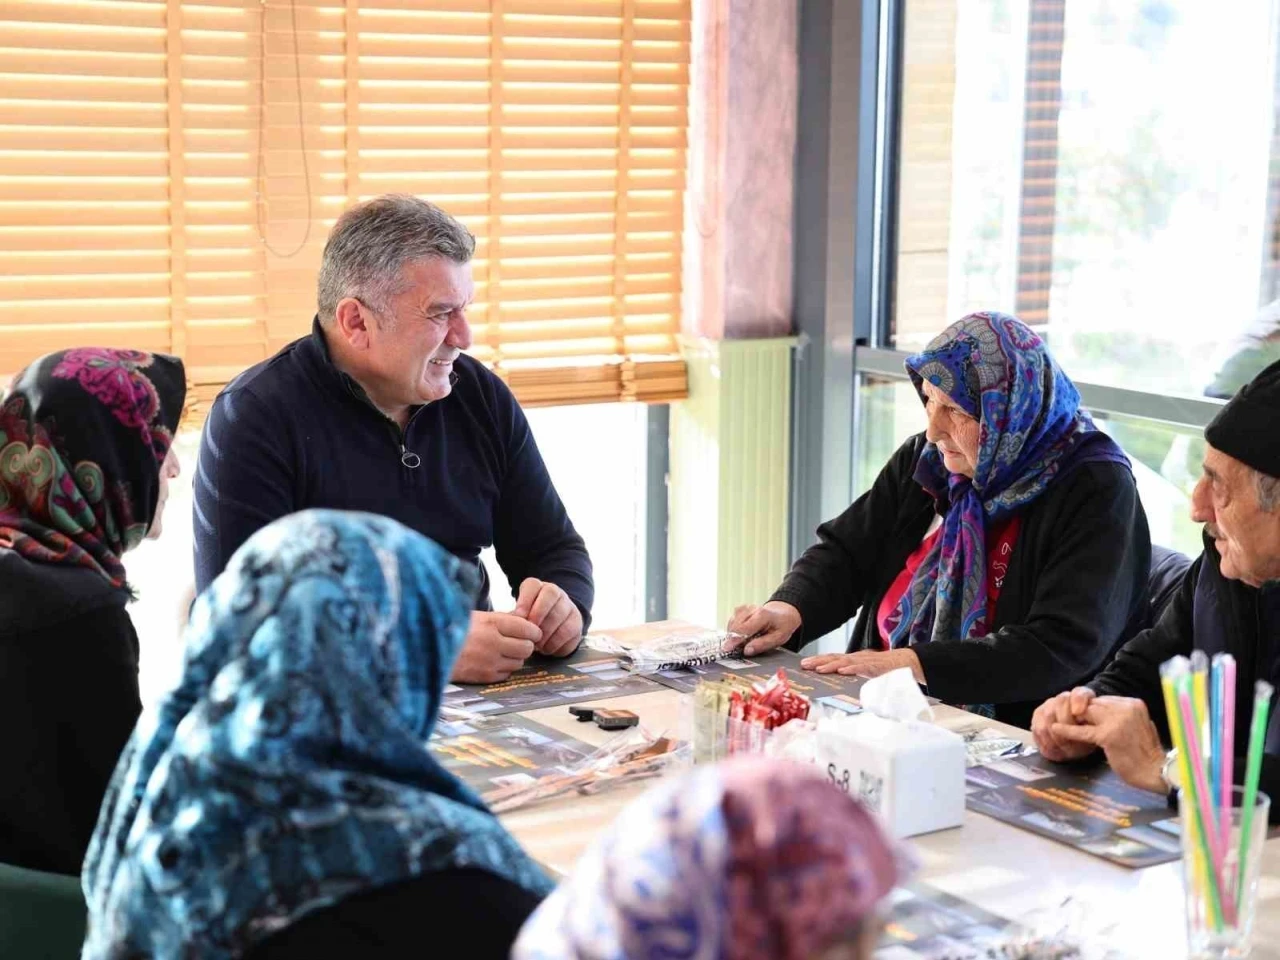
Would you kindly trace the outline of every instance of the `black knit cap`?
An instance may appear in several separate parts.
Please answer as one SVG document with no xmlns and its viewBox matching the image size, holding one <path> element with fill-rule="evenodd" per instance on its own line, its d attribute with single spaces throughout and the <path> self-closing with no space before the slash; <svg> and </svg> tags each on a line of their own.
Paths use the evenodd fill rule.
<svg viewBox="0 0 1280 960">
<path fill-rule="evenodd" d="M 1271 477 L 1280 477 L 1280 360 L 1266 368 L 1240 390 L 1215 417 L 1205 429 L 1205 437 L 1210 444 L 1220 451 Z"/>
</svg>

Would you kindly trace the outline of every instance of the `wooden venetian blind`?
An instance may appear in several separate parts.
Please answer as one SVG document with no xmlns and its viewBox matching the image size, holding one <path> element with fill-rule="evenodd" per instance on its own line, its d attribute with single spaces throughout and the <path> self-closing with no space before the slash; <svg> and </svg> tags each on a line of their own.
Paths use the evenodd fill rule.
<svg viewBox="0 0 1280 960">
<path fill-rule="evenodd" d="M 501 372 L 525 404 L 682 398 L 688 388 L 674 340 L 679 326 L 681 213 L 685 171 L 690 0 L 222 0 L 0 0 L 0 371 L 13 371 L 35 355 L 72 344 L 97 343 L 175 352 L 185 357 L 200 398 L 209 399 L 229 378 L 310 329 L 320 253 L 332 223 L 347 205 L 386 192 L 408 192 L 429 198 L 462 219 L 477 236 L 474 354 Z"/>
</svg>

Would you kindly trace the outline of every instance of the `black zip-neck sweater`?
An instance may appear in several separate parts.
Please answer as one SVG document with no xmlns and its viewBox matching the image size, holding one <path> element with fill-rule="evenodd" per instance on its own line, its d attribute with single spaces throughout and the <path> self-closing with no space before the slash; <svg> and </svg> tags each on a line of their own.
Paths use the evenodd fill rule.
<svg viewBox="0 0 1280 960">
<path fill-rule="evenodd" d="M 416 409 L 403 431 L 372 404 L 359 386 L 332 363 L 319 322 L 313 322 L 313 332 L 235 378 L 215 400 L 204 429 L 194 487 L 196 589 L 202 592 L 224 568 L 234 552 L 258 529 L 285 515 L 310 507 L 355 510 L 389 516 L 428 536 L 459 557 L 478 565 L 483 581 L 477 608 L 490 609 L 488 578 L 478 560 L 481 549 L 494 544 L 498 561 L 515 590 L 528 576 L 555 583 L 567 592 L 589 625 L 594 591 L 590 558 L 553 485 L 520 406 L 504 383 L 477 361 L 464 355 L 456 360 L 453 390 L 448 397 Z"/>
</svg>

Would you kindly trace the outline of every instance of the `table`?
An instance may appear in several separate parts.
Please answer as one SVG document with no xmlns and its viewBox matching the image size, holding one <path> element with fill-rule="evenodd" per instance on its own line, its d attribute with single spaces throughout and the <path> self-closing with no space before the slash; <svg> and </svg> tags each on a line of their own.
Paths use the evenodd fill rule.
<svg viewBox="0 0 1280 960">
<path fill-rule="evenodd" d="M 1184 907 L 1180 866 L 1177 862 L 1140 870 L 1124 868 L 968 810 L 962 827 L 915 838 L 908 842 L 921 864 L 917 878 L 999 915 L 1041 927 L 1055 918 L 1078 918 L 1080 929 L 1134 958 L 1165 960 L 1186 956 Z M 653 785 L 649 782 L 619 788 L 593 796 L 558 800 L 505 814 L 502 821 L 529 852 L 555 874 L 568 874 L 582 851 L 627 803 Z M 1274 837 L 1265 846 L 1252 957 L 1256 960 L 1280 960 L 1280 837 Z M 635 711 L 649 730 L 679 730 L 682 695 L 665 689 L 597 703 Z M 578 724 L 563 706 L 525 712 L 526 717 L 596 745 L 610 735 L 590 724 Z M 936 722 L 955 730 L 976 724 L 999 727 L 1009 736 L 1030 740 L 1029 731 L 1000 725 L 948 706 L 935 707 Z M 670 621 L 604 633 L 640 641 L 689 626 Z"/>
</svg>

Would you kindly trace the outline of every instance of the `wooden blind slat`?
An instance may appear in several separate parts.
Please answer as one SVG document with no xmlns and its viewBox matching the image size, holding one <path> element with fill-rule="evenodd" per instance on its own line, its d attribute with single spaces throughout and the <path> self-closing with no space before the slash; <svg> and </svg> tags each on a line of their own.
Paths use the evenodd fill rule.
<svg viewBox="0 0 1280 960">
<path fill-rule="evenodd" d="M 91 330 L 102 330 L 115 337 L 114 328 L 132 324 L 159 325 L 165 330 L 167 350 L 170 324 L 167 289 L 161 295 L 149 298 L 129 298 L 107 299 L 99 297 L 81 299 L 17 300 L 0 300 L 0 310 L 14 317 L 21 317 L 25 322 L 37 319 L 41 325 L 49 326 L 68 325 Z M 45 351 L 36 351 L 32 357 Z M 10 325 L 6 323 L 6 336 Z"/>
<path fill-rule="evenodd" d="M 507 11 L 512 14 L 525 15 L 543 15 L 563 17 L 599 17 L 622 18 L 625 0 L 522 0 L 508 0 Z M 641 0 L 634 4 L 634 17 L 639 20 L 668 19 L 682 21 L 688 25 L 691 18 L 691 0 Z M 381 6 L 384 0 L 377 0 Z"/>
<path fill-rule="evenodd" d="M 69 276 L 89 276 L 127 278 L 132 275 L 146 275 L 163 276 L 168 269 L 168 250 L 110 251 L 75 250 L 62 252 L 52 251 L 39 252 L 27 251 L 20 254 L 7 254 L 0 258 L 0 277 L 26 278 L 32 282 L 45 278 Z"/>
<path fill-rule="evenodd" d="M 168 255 L 167 223 L 145 228 L 119 225 L 100 227 L 80 227 L 64 225 L 8 227 L 3 225 L 20 221 L 16 215 L 6 215 L 0 204 L 0 250 L 8 256 L 14 253 L 22 254 L 30 251 L 76 253 L 87 250 L 159 250 Z M 28 219 L 24 211 L 23 220 Z"/>
<path fill-rule="evenodd" d="M 69 24 L 82 29 L 96 26 L 122 32 L 130 28 L 163 31 L 165 23 L 165 4 L 158 2 L 92 2 L 88 0 L 72 3 L 49 3 L 42 0 L 6 0 L 4 7 L 0 9 L 0 24 L 23 22 L 46 24 Z"/>
</svg>

